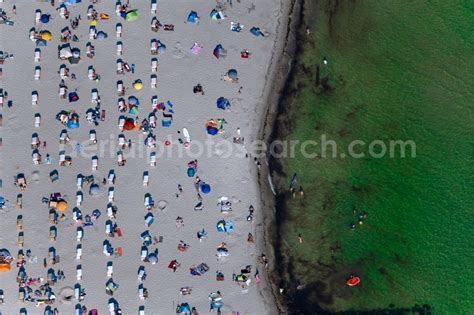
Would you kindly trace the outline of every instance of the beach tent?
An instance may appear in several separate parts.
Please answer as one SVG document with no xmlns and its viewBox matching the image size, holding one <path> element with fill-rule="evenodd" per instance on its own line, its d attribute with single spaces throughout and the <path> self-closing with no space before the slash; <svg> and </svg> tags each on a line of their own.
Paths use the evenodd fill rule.
<svg viewBox="0 0 474 315">
<path fill-rule="evenodd" d="M 40 18 L 40 21 L 45 24 L 49 22 L 50 20 L 50 14 L 42 14 Z"/>
<path fill-rule="evenodd" d="M 130 22 L 133 21 L 137 20 L 138 18 L 137 10 L 136 9 L 134 10 L 128 11 L 125 16 L 125 20 Z"/>
<path fill-rule="evenodd" d="M 98 184 L 94 183 L 90 186 L 89 190 L 89 194 L 95 196 L 93 195 L 98 195 L 100 192 L 100 188 Z"/>
<path fill-rule="evenodd" d="M 43 31 L 40 33 L 41 39 L 42 39 L 46 41 L 50 41 L 52 40 L 52 36 L 51 32 L 47 31 Z"/>
<path fill-rule="evenodd" d="M 74 121 L 75 120 L 69 120 L 66 125 L 67 128 L 71 129 L 75 129 L 79 128 L 80 124 L 78 120 Z"/>
<path fill-rule="evenodd" d="M 210 13 L 210 17 L 214 20 L 218 20 L 225 19 L 225 15 L 222 12 L 215 9 L 213 9 Z"/>
<path fill-rule="evenodd" d="M 134 120 L 132 118 L 128 118 L 128 120 L 127 118 L 124 124 L 123 129 L 127 131 L 130 130 L 134 130 L 135 128 Z"/>
<path fill-rule="evenodd" d="M 190 166 L 187 170 L 187 173 L 188 177 L 192 177 L 194 176 L 196 171 L 195 168 L 191 167 Z"/>
<path fill-rule="evenodd" d="M 221 44 L 218 44 L 215 48 L 213 52 L 213 56 L 214 55 L 216 59 L 223 58 L 227 55 L 226 51 Z"/>
<path fill-rule="evenodd" d="M 196 55 L 199 55 L 202 49 L 202 47 L 199 43 L 195 42 L 191 48 L 191 52 Z"/>
<path fill-rule="evenodd" d="M 77 92 L 73 91 L 75 92 L 70 92 L 68 96 L 69 103 L 70 102 L 75 102 L 79 100 L 79 96 L 78 96 Z"/>
<path fill-rule="evenodd" d="M 197 22 L 199 18 L 197 14 L 197 12 L 193 11 L 191 11 L 188 16 L 187 18 L 187 22 L 190 23 L 195 23 Z"/>
<path fill-rule="evenodd" d="M 178 305 L 176 312 L 178 314 L 183 314 L 181 313 L 188 314 L 191 312 L 191 308 L 188 303 L 180 303 L 182 304 Z"/>
<path fill-rule="evenodd" d="M 229 108 L 230 107 L 230 103 L 227 99 L 223 97 L 219 97 L 216 102 L 217 108 L 222 109 L 224 110 Z"/>
<path fill-rule="evenodd" d="M 223 219 L 219 221 L 218 221 L 216 225 L 216 231 L 220 233 L 223 233 L 230 232 L 234 231 L 234 226 L 232 222 L 233 221 L 226 221 Z"/>
<path fill-rule="evenodd" d="M 5 198 L 1 196 L 0 197 L 0 209 L 4 208 L 5 206 Z"/>
<path fill-rule="evenodd" d="M 97 40 L 104 40 L 108 37 L 107 33 L 103 32 L 104 31 L 99 31 L 97 34 Z"/>
<path fill-rule="evenodd" d="M 133 84 L 134 89 L 138 91 L 142 89 L 143 87 L 142 81 L 140 80 L 136 80 Z"/>
</svg>

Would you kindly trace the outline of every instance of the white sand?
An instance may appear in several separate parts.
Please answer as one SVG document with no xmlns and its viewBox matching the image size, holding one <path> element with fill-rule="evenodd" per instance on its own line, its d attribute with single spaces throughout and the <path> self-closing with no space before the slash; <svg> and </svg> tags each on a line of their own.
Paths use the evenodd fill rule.
<svg viewBox="0 0 474 315">
<path fill-rule="evenodd" d="M 158 1 L 158 18 L 162 24 L 175 24 L 175 32 L 150 31 L 150 1 L 131 1 L 132 7 L 139 9 L 139 21 L 127 22 L 116 16 L 113 1 L 103 1 L 95 6 L 98 12 L 109 13 L 110 21 L 98 21 L 97 29 L 105 31 L 109 36 L 105 41 L 94 40 L 96 55 L 92 60 L 85 56 L 88 39 L 87 1 L 70 9 L 73 18 L 81 13 L 82 20 L 78 29 L 72 32 L 80 38 L 80 43 L 71 42 L 71 46 L 81 48 L 82 59 L 79 65 L 67 65 L 77 77 L 76 81 L 66 80 L 69 90 L 78 89 L 80 101 L 72 104 L 58 98 L 59 65 L 64 63 L 56 58 L 60 29 L 68 25 L 48 3 L 33 3 L 25 1 L 6 1 L 0 5 L 11 14 L 11 5 L 16 2 L 17 14 L 13 16 L 14 27 L 0 25 L 0 49 L 14 54 L 15 59 L 4 62 L 2 86 L 13 103 L 12 109 L 2 108 L 3 124 L 0 128 L 3 144 L 0 153 L 0 173 L 3 183 L 0 194 L 10 201 L 0 216 L 0 248 L 7 248 L 15 258 L 18 250 L 15 222 L 18 213 L 24 216 L 25 250 L 30 249 L 39 262 L 25 264 L 29 277 L 46 277 L 46 269 L 41 264 L 50 246 L 54 246 L 62 260 L 52 268 L 65 271 L 66 279 L 52 287 L 57 296 L 63 286 L 75 286 L 75 265 L 82 264 L 83 278 L 80 282 L 88 295 L 81 304 L 98 310 L 100 314 L 108 314 L 107 303 L 109 297 L 105 292 L 107 261 L 114 262 L 114 281 L 121 286 L 114 296 L 125 314 L 137 314 L 140 305 L 144 305 L 147 314 L 173 314 L 178 303 L 187 302 L 201 313 L 207 313 L 209 309 L 208 293 L 220 290 L 224 301 L 223 313 L 272 314 L 276 312 L 262 265 L 257 262 L 262 251 L 246 241 L 248 232 L 256 233 L 257 245 L 261 242 L 261 234 L 255 232 L 261 219 L 259 211 L 259 190 L 256 180 L 256 166 L 251 158 L 221 157 L 214 151 L 198 157 L 198 176 L 212 186 L 212 192 L 203 196 L 204 212 L 195 212 L 193 208 L 197 201 L 192 179 L 186 176 L 187 163 L 193 156 L 177 157 L 177 130 L 187 127 L 193 142 L 206 141 L 205 121 L 210 118 L 226 118 L 226 136 L 220 135 L 210 138 L 215 142 L 231 141 L 239 126 L 247 144 L 255 138 L 260 127 L 267 93 L 264 89 L 272 55 L 277 49 L 278 28 L 283 30 L 284 10 L 276 0 L 258 0 L 250 13 L 251 1 L 243 0 L 227 10 L 228 19 L 219 22 L 211 20 L 208 14 L 215 5 L 214 1 Z M 161 114 L 157 113 L 159 126 L 155 130 L 158 143 L 171 138 L 175 148 L 173 157 L 159 157 L 156 168 L 149 167 L 147 151 L 140 156 L 137 147 L 144 147 L 142 134 L 136 131 L 124 134 L 134 142 L 135 158 L 129 157 L 125 167 L 118 167 L 115 155 L 118 133 L 118 121 L 116 81 L 121 78 L 129 89 L 126 96 L 135 95 L 140 99 L 140 121 L 151 112 L 151 96 L 158 95 L 160 101 L 174 103 L 174 122 L 169 129 L 161 128 Z M 102 187 L 101 196 L 91 197 L 84 188 L 84 202 L 80 208 L 84 216 L 99 208 L 103 214 L 93 227 L 85 228 L 82 261 L 75 260 L 76 226 L 72 219 L 72 208 L 75 204 L 77 174 L 93 174 L 100 180 L 112 169 L 116 172 L 115 203 L 118 208 L 117 222 L 123 233 L 123 238 L 109 238 L 105 234 L 107 187 Z M 81 128 L 68 131 L 72 141 L 87 142 L 89 129 L 95 129 L 100 143 L 112 139 L 113 149 L 100 156 L 99 170 L 92 173 L 90 157 L 73 157 L 73 166 L 63 167 L 58 166 L 59 134 L 63 127 L 54 117 L 59 111 L 75 109 L 81 116 Z M 159 264 L 151 265 L 140 261 L 140 234 L 145 231 L 143 197 L 149 191 L 156 201 L 163 199 L 170 203 L 164 212 L 154 208 L 155 222 L 149 229 L 154 237 L 164 236 L 164 242 L 159 245 Z M 50 13 L 55 19 L 41 28 L 52 31 L 54 38 L 47 47 L 42 47 L 42 76 L 40 81 L 33 81 L 35 44 L 27 38 L 29 29 L 34 26 L 34 12 L 37 8 Z M 16 265 L 11 272 L 0 274 L 0 287 L 5 293 L 5 303 L 0 309 L 5 314 L 16 314 L 20 308 L 26 307 L 30 314 L 43 314 L 44 306 L 37 308 L 30 302 L 23 304 L 17 300 Z M 48 207 L 40 199 L 54 191 L 66 195 L 70 204 L 66 222 L 58 224 L 58 241 L 49 241 Z M 118 21 L 123 24 L 124 61 L 136 65 L 136 73 L 118 76 L 116 72 L 115 25 Z M 107 110 L 107 119 L 97 127 L 87 124 L 85 113 L 90 106 L 90 91 L 93 87 L 98 89 L 102 99 L 102 108 Z M 158 88 L 151 91 L 149 82 L 151 53 L 149 47 L 151 38 L 159 39 L 168 46 L 166 53 L 159 56 Z M 30 142 L 33 132 L 38 132 L 40 139 L 47 142 L 47 149 L 39 149 L 44 159 L 49 152 L 54 164 L 36 166 L 32 164 Z M 13 178 L 18 172 L 25 173 L 29 186 L 23 197 L 23 210 L 15 210 L 15 199 L 19 189 L 13 186 Z M 238 273 L 248 264 L 252 265 L 252 283 L 246 295 L 232 279 L 232 272 Z M 151 296 L 144 302 L 138 298 L 137 270 L 140 265 L 145 265 L 148 277 L 144 283 Z M 221 195 L 235 198 L 233 214 L 222 216 L 215 204 Z M 102 253 L 102 242 L 108 238 L 113 246 L 122 246 L 124 254 L 121 258 L 107 257 Z M 220 218 L 232 219 L 236 230 L 229 235 L 217 233 L 215 227 Z M 205 261 L 211 268 L 203 277 L 191 277 L 188 267 Z M 220 79 L 230 67 L 239 70 L 239 83 L 233 84 Z M 220 242 L 226 242 L 231 255 L 217 262 L 216 248 Z M 233 103 L 230 111 L 218 110 L 215 103 L 219 96 L 227 97 Z M 225 59 L 216 60 L 211 53 L 217 44 L 222 44 L 229 54 Z M 184 24 L 190 10 L 196 10 L 202 19 L 198 25 Z M 87 79 L 87 69 L 92 64 L 101 76 L 99 84 Z M 253 26 L 259 26 L 271 34 L 265 38 L 257 38 L 248 31 Z M 74 304 L 64 305 L 58 301 L 52 306 L 59 308 L 61 314 L 73 314 Z M 240 34 L 229 30 L 231 20 L 246 25 Z M 251 224 L 245 221 L 251 203 L 256 209 L 256 218 Z M 171 259 L 178 259 L 182 266 L 175 274 L 167 266 Z M 144 89 L 138 92 L 132 90 L 131 82 L 136 79 L 143 79 Z M 179 253 L 176 248 L 181 239 L 192 246 L 186 253 Z M 204 47 L 200 55 L 193 55 L 189 49 L 195 41 Z M 60 180 L 52 184 L 47 175 L 55 169 L 59 170 Z M 205 96 L 193 94 L 192 87 L 198 83 L 203 84 Z M 195 233 L 203 228 L 210 234 L 201 244 Z M 150 172 L 150 186 L 142 187 L 142 171 Z M 31 106 L 31 93 L 34 89 L 39 92 L 39 105 Z M 191 295 L 181 296 L 178 289 L 185 286 L 194 287 Z M 42 115 L 42 123 L 39 129 L 33 126 L 35 112 Z M 255 284 L 254 274 L 256 266 L 264 278 L 261 284 Z M 240 59 L 240 52 L 248 48 L 252 53 L 251 59 Z M 177 230 L 175 220 L 178 215 L 184 218 L 185 226 Z M 216 282 L 215 270 L 224 272 L 225 282 Z M 185 191 L 179 198 L 174 197 L 179 183 Z M 33 173 L 39 171 L 39 180 L 35 181 Z M 182 47 L 181 54 L 175 50 L 176 45 Z M 65 151 L 74 156 L 69 145 Z"/>
</svg>

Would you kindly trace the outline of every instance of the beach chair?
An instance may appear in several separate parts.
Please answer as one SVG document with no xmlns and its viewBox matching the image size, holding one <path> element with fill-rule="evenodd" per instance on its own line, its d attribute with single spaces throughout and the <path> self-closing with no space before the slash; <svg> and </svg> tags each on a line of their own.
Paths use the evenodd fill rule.
<svg viewBox="0 0 474 315">
<path fill-rule="evenodd" d="M 114 195 L 115 191 L 113 187 L 109 187 L 108 192 L 108 200 L 110 203 L 114 202 Z"/>
<path fill-rule="evenodd" d="M 82 174 L 78 174 L 76 180 L 77 189 L 80 190 L 82 190 L 84 182 L 84 176 Z"/>
<path fill-rule="evenodd" d="M 98 158 L 97 156 L 93 156 L 91 162 L 92 160 L 92 171 L 96 171 L 98 168 Z"/>
<path fill-rule="evenodd" d="M 82 246 L 83 245 L 79 244 L 76 247 L 76 260 L 81 260 L 82 256 Z"/>
<path fill-rule="evenodd" d="M 16 208 L 18 209 L 22 209 L 22 207 L 23 195 L 21 194 L 17 194 L 16 203 Z"/>
<path fill-rule="evenodd" d="M 40 81 L 41 75 L 41 68 L 38 66 L 35 67 L 34 76 L 34 80 L 38 81 L 39 79 Z"/>
<path fill-rule="evenodd" d="M 121 80 L 117 82 L 117 90 L 118 96 L 123 96 L 125 93 L 125 89 L 122 81 Z"/>
<path fill-rule="evenodd" d="M 116 45 L 117 56 L 121 56 L 123 53 L 123 43 L 120 41 L 118 41 Z"/>
<path fill-rule="evenodd" d="M 92 144 L 96 144 L 97 142 L 96 134 L 95 130 L 90 130 L 89 135 L 89 142 Z"/>
<path fill-rule="evenodd" d="M 152 109 L 153 111 L 157 111 L 159 110 L 158 107 L 158 98 L 155 94 L 154 97 L 153 95 L 151 101 Z"/>
<path fill-rule="evenodd" d="M 116 178 L 115 173 L 113 170 L 110 170 L 108 176 L 108 181 L 109 185 L 114 185 L 115 183 Z"/>
<path fill-rule="evenodd" d="M 65 86 L 61 86 L 59 89 L 59 98 L 62 99 L 66 99 L 67 97 L 67 88 Z"/>
<path fill-rule="evenodd" d="M 95 27 L 94 26 L 90 26 L 89 31 L 89 39 L 91 39 L 91 40 L 96 38 L 97 31 Z"/>
<path fill-rule="evenodd" d="M 95 71 L 93 67 L 90 67 L 88 70 L 88 79 L 92 81 L 93 80 L 95 80 L 96 76 Z"/>
<path fill-rule="evenodd" d="M 60 134 L 59 141 L 60 144 L 64 144 L 68 143 L 70 139 L 69 137 L 66 129 L 63 129 Z"/>
<path fill-rule="evenodd" d="M 91 103 L 93 104 L 97 104 L 98 102 L 99 96 L 98 91 L 97 89 L 93 89 L 91 92 Z"/>
<path fill-rule="evenodd" d="M 126 73 L 124 71 L 124 64 L 122 60 L 120 59 L 118 59 L 116 64 L 117 66 L 117 74 L 122 74 Z"/>
<path fill-rule="evenodd" d="M 141 255 L 140 257 L 141 261 L 145 261 L 146 257 L 147 259 L 148 254 L 148 250 L 144 245 L 141 250 Z"/>
<path fill-rule="evenodd" d="M 157 55 L 158 53 L 158 42 L 154 39 L 152 39 L 150 43 L 150 48 L 152 56 L 153 55 Z"/>
<path fill-rule="evenodd" d="M 77 227 L 76 232 L 76 240 L 77 242 L 81 242 L 84 236 L 84 229 L 83 231 L 82 227 Z"/>
<path fill-rule="evenodd" d="M 118 124 L 120 131 L 123 131 L 123 129 L 125 122 L 125 117 L 123 116 L 122 115 L 119 119 Z"/>
<path fill-rule="evenodd" d="M 65 166 L 66 162 L 66 156 L 64 151 L 61 151 L 59 157 L 59 165 L 61 166 Z"/>
<path fill-rule="evenodd" d="M 151 113 L 149 116 L 149 123 L 150 127 L 155 128 L 156 128 L 157 124 L 157 119 L 154 113 Z"/>
<path fill-rule="evenodd" d="M 41 164 L 41 155 L 37 152 L 33 152 L 32 157 L 32 158 L 34 165 L 38 165 Z"/>
<path fill-rule="evenodd" d="M 123 157 L 123 154 L 120 150 L 117 154 L 117 162 L 118 166 L 125 166 L 126 161 Z"/>
<path fill-rule="evenodd" d="M 59 8 L 59 14 L 62 19 L 67 19 L 69 17 L 69 13 L 66 7 L 64 6 L 66 5 L 61 5 Z"/>
<path fill-rule="evenodd" d="M 111 261 L 107 263 L 107 277 L 110 278 L 113 276 L 113 264 Z"/>
<path fill-rule="evenodd" d="M 31 95 L 31 100 L 32 106 L 36 106 L 38 103 L 38 92 L 34 91 L 33 91 Z"/>
<path fill-rule="evenodd" d="M 41 23 L 41 17 L 42 13 L 40 9 L 37 9 L 35 12 L 35 24 L 37 24 Z"/>
<path fill-rule="evenodd" d="M 158 62 L 157 58 L 152 58 L 151 61 L 151 71 L 152 73 L 156 73 L 158 70 Z"/>
<path fill-rule="evenodd" d="M 23 228 L 23 217 L 22 215 L 18 215 L 17 218 L 16 222 L 16 226 L 17 230 L 22 230 Z"/>
<path fill-rule="evenodd" d="M 116 36 L 117 38 L 121 38 L 122 36 L 122 25 L 121 23 L 117 23 L 116 26 Z"/>
<path fill-rule="evenodd" d="M 4 97 L 2 93 L 0 93 L 0 108 L 3 108 L 4 102 Z"/>
<path fill-rule="evenodd" d="M 123 134 L 120 134 L 118 137 L 118 145 L 121 149 L 125 149 L 125 148 L 127 144 L 125 137 Z"/>
<path fill-rule="evenodd" d="M 146 186 L 144 187 L 148 186 L 149 182 L 149 174 L 146 170 L 143 174 L 143 186 Z"/>
<path fill-rule="evenodd" d="M 83 196 L 82 192 L 78 191 L 77 193 L 76 191 L 76 206 L 78 207 L 82 205 L 83 200 Z"/>
<path fill-rule="evenodd" d="M 156 14 L 157 12 L 157 1 L 155 0 L 151 0 L 151 9 L 150 7 L 151 14 Z"/>
<path fill-rule="evenodd" d="M 35 128 L 39 128 L 41 124 L 41 115 L 38 113 L 36 113 L 34 119 L 34 124 Z"/>
<path fill-rule="evenodd" d="M 24 245 L 24 234 L 21 230 L 18 234 L 17 241 L 18 243 L 18 247 L 22 248 Z"/>
<path fill-rule="evenodd" d="M 151 152 L 150 155 L 150 166 L 155 167 L 156 167 L 156 154 L 155 152 Z"/>
<path fill-rule="evenodd" d="M 150 84 L 152 89 L 156 89 L 157 87 L 157 76 L 154 74 L 153 73 L 150 77 Z"/>
<path fill-rule="evenodd" d="M 117 2 L 115 7 L 115 11 L 118 17 L 119 16 L 120 18 L 121 13 L 120 15 L 121 7 L 121 3 L 119 2 Z"/>
<path fill-rule="evenodd" d="M 60 68 L 59 72 L 61 80 L 65 80 L 69 78 L 69 69 L 64 65 L 63 64 Z"/>
<path fill-rule="evenodd" d="M 41 144 L 41 141 L 40 141 L 37 133 L 33 133 L 31 140 L 31 149 L 35 149 L 39 148 L 40 144 Z"/>
<path fill-rule="evenodd" d="M 34 59 L 35 63 L 39 63 L 41 59 L 41 50 L 38 48 L 36 48 L 34 52 Z"/>
</svg>

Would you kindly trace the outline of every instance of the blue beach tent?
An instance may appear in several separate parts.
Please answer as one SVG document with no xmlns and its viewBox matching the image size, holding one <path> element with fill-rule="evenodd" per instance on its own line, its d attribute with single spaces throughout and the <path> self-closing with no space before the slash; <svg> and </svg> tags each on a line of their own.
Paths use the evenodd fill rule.
<svg viewBox="0 0 474 315">
<path fill-rule="evenodd" d="M 230 103 L 227 99 L 223 97 L 219 97 L 216 102 L 217 108 L 224 110 L 229 108 L 230 107 Z"/>
<path fill-rule="evenodd" d="M 187 22 L 192 23 L 196 23 L 198 21 L 198 17 L 197 12 L 193 11 L 191 11 L 188 16 L 187 18 Z"/>
</svg>

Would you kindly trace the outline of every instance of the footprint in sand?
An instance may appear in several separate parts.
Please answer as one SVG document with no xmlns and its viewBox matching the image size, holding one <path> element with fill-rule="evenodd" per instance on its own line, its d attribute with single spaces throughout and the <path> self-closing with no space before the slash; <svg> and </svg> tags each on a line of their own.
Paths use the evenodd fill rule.
<svg viewBox="0 0 474 315">
<path fill-rule="evenodd" d="M 173 57 L 179 59 L 183 58 L 185 55 L 183 48 L 180 42 L 176 42 L 173 49 Z"/>
</svg>

